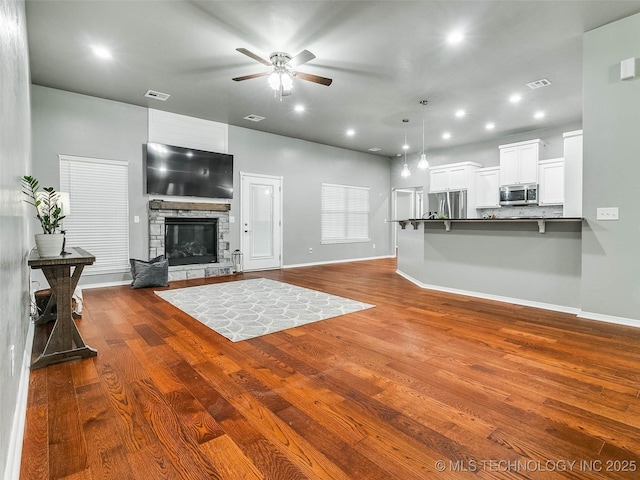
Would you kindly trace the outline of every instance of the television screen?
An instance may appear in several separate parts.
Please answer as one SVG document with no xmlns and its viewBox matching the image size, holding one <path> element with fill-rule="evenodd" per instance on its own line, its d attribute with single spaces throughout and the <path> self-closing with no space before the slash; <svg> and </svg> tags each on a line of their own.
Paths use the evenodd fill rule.
<svg viewBox="0 0 640 480">
<path fill-rule="evenodd" d="M 149 142 L 145 147 L 146 159 L 146 176 L 147 194 L 152 194 L 172 196 L 188 196 L 229 199 L 233 198 L 233 155 L 167 145 Z"/>
</svg>

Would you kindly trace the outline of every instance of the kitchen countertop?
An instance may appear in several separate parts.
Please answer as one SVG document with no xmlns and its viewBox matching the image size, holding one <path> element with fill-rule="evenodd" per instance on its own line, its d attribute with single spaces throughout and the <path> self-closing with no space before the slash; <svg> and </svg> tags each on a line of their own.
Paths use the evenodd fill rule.
<svg viewBox="0 0 640 480">
<path fill-rule="evenodd" d="M 501 223 L 524 222 L 538 222 L 539 233 L 545 233 L 545 228 L 546 222 L 583 222 L 583 217 L 552 217 L 530 216 L 524 216 L 520 217 L 509 217 L 457 219 L 414 219 L 392 220 L 391 222 L 398 222 L 403 230 L 409 222 L 416 230 L 419 223 L 443 223 L 445 227 L 446 231 L 450 231 L 452 223 Z"/>
</svg>

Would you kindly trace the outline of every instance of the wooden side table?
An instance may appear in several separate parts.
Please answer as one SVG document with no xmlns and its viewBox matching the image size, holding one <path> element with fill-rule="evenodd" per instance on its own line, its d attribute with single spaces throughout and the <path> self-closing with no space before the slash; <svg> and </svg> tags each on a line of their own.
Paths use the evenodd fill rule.
<svg viewBox="0 0 640 480">
<path fill-rule="evenodd" d="M 97 355 L 97 351 L 85 343 L 75 324 L 72 314 L 72 296 L 85 265 L 92 265 L 95 261 L 95 256 L 81 248 L 69 248 L 69 254 L 52 257 L 41 258 L 36 250 L 32 251 L 28 259 L 28 265 L 33 269 L 41 269 L 47 280 L 52 290 L 52 299 L 55 298 L 57 310 L 55 323 L 43 351 L 32 364 L 30 369 L 35 369 L 47 366 L 51 364 L 73 359 L 93 357 Z"/>
</svg>

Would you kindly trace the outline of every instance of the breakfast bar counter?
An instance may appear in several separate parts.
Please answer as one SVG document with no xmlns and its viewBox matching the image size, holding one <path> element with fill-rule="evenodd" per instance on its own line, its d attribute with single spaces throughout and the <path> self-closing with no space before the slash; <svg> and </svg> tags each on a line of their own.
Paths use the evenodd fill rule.
<svg viewBox="0 0 640 480">
<path fill-rule="evenodd" d="M 503 223 L 525 222 L 530 223 L 534 222 L 538 224 L 539 232 L 545 234 L 547 222 L 583 222 L 583 217 L 505 217 L 501 218 L 485 218 L 463 219 L 411 219 L 395 220 L 392 222 L 398 222 L 403 230 L 407 224 L 411 224 L 415 230 L 418 228 L 418 224 L 424 222 L 444 224 L 446 231 L 451 231 L 451 224 L 460 223 Z"/>
<path fill-rule="evenodd" d="M 411 219 L 395 220 L 400 226 L 397 231 L 397 272 L 421 287 L 570 312 L 575 312 L 580 304 L 580 281 L 582 270 L 582 229 L 590 227 L 580 217 L 506 217 L 487 219 Z"/>
</svg>

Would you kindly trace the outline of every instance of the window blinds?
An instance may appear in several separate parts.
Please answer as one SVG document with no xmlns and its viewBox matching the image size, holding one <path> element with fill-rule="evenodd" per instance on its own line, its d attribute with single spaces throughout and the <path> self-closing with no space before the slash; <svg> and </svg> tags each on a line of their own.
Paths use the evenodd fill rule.
<svg viewBox="0 0 640 480">
<path fill-rule="evenodd" d="M 330 184 L 322 184 L 321 197 L 321 244 L 338 243 L 363 242 L 370 240 L 369 231 L 369 188 Z"/>
<path fill-rule="evenodd" d="M 70 213 L 63 221 L 63 228 L 66 232 L 67 246 L 72 247 L 81 247 L 97 257 L 95 263 L 85 269 L 85 275 L 125 272 L 129 271 L 128 178 L 128 162 L 60 155 L 60 191 L 70 193 Z"/>
</svg>

